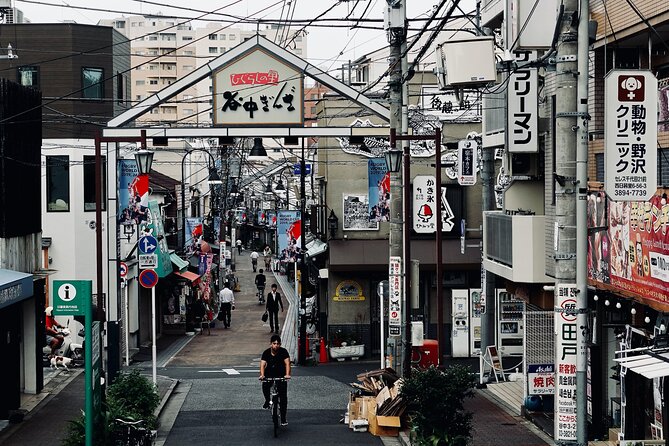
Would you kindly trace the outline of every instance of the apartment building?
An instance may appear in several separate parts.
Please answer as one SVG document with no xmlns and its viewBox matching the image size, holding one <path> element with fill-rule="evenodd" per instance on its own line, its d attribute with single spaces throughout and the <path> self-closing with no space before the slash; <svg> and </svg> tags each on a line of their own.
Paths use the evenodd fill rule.
<svg viewBox="0 0 669 446">
<path fill-rule="evenodd" d="M 256 30 L 237 28 L 221 23 L 208 23 L 200 27 L 196 24 L 178 19 L 154 15 L 140 16 L 136 15 L 109 20 L 101 20 L 99 25 L 112 27 L 127 37 L 131 43 L 131 97 L 134 104 L 149 97 L 234 47 L 249 37 L 256 34 Z M 213 120 L 213 88 L 211 77 L 181 92 L 178 97 L 152 109 L 149 113 L 140 117 L 138 121 L 146 124 L 159 125 L 170 123 L 187 126 L 210 126 Z M 273 25 L 260 30 L 260 34 L 279 44 L 300 57 L 305 57 L 307 52 L 306 38 L 285 27 Z"/>
</svg>

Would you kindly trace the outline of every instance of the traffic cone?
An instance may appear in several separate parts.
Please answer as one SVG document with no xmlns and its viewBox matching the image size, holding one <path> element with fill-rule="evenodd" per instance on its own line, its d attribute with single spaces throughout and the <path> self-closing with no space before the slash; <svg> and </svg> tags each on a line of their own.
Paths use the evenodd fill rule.
<svg viewBox="0 0 669 446">
<path fill-rule="evenodd" d="M 328 361 L 328 357 L 325 344 L 323 337 L 321 337 L 320 340 L 320 352 L 319 363 L 327 363 Z"/>
</svg>

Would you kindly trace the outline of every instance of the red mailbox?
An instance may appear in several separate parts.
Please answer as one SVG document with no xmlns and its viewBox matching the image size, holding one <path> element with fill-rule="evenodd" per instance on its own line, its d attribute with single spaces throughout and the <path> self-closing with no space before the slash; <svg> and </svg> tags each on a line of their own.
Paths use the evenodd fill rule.
<svg viewBox="0 0 669 446">
<path fill-rule="evenodd" d="M 433 366 L 439 367 L 438 346 L 438 340 L 424 339 L 422 346 L 412 346 L 412 366 L 424 369 Z"/>
</svg>

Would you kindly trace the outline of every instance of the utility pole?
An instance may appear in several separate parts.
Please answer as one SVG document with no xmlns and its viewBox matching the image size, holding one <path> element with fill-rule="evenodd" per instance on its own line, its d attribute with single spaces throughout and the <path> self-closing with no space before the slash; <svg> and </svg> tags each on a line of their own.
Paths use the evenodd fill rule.
<svg viewBox="0 0 669 446">
<path fill-rule="evenodd" d="M 299 322 L 299 341 L 298 362 L 301 366 L 306 364 L 307 351 L 306 314 L 306 296 L 308 280 L 307 276 L 308 272 L 306 265 L 306 238 L 305 225 L 306 203 L 305 176 L 306 165 L 305 162 L 305 138 L 302 138 L 302 142 L 300 164 L 300 238 L 301 242 L 300 251 L 300 290 L 299 297 L 300 301 Z M 287 197 L 289 188 L 286 184 Z"/>
<path fill-rule="evenodd" d="M 401 61 L 403 45 L 406 41 L 405 8 L 404 0 L 387 0 L 385 25 L 390 48 L 389 62 L 390 74 L 389 80 L 390 100 L 390 128 L 395 130 L 398 134 L 402 135 L 402 107 L 403 103 L 402 90 L 402 66 Z M 402 288 L 402 311 L 409 312 L 407 293 L 407 281 L 406 266 L 408 259 L 403 258 L 403 201 L 401 172 L 390 172 L 390 191 L 391 195 L 390 210 L 389 257 L 402 257 L 401 269 L 403 273 Z M 388 344 L 388 352 L 392 352 L 391 367 L 399 372 L 404 361 L 400 360 L 400 351 L 405 352 L 399 346 L 402 333 L 389 333 Z M 406 325 L 404 331 L 406 335 Z"/>
<path fill-rule="evenodd" d="M 575 409 L 556 395 L 556 420 L 562 415 L 570 411 L 576 414 L 576 422 L 572 426 L 556 429 L 555 441 L 567 444 L 587 445 L 585 364 L 586 312 L 587 297 L 585 260 L 587 253 L 585 241 L 586 226 L 585 211 L 587 151 L 588 13 L 588 1 L 581 1 L 579 26 L 573 19 L 579 11 L 579 0 L 563 0 L 564 12 L 560 26 L 560 35 L 557 45 L 556 68 L 556 169 L 554 176 L 556 202 L 555 209 L 555 276 L 556 282 L 555 313 L 558 341 L 556 348 L 556 364 L 573 363 L 576 368 Z M 556 369 L 557 393 L 561 386 L 570 387 L 570 376 Z"/>
</svg>

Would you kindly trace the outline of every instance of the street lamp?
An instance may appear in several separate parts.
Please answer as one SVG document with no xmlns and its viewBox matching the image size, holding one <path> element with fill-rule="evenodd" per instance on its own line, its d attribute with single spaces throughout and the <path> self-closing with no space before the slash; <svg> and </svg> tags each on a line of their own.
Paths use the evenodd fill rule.
<svg viewBox="0 0 669 446">
<path fill-rule="evenodd" d="M 137 166 L 139 174 L 148 174 L 150 173 L 154 155 L 154 152 L 142 149 L 135 153 L 135 159 Z"/>
<path fill-rule="evenodd" d="M 265 148 L 264 147 L 262 142 L 262 138 L 258 137 L 257 137 L 255 138 L 254 139 L 254 144 L 249 155 L 249 158 L 258 158 L 267 157 L 267 153 Z"/>
<path fill-rule="evenodd" d="M 330 233 L 330 239 L 334 239 L 335 238 L 338 227 L 338 217 L 335 215 L 334 210 L 331 210 L 330 214 L 327 220 Z"/>
<path fill-rule="evenodd" d="M 403 153 L 402 150 L 392 148 L 392 149 L 388 150 L 384 155 L 386 166 L 388 172 L 397 173 L 399 172 L 401 166 L 402 158 Z"/>
<path fill-rule="evenodd" d="M 182 179 L 181 186 L 181 198 L 182 220 L 182 239 L 180 245 L 185 253 L 186 247 L 186 226 L 185 222 L 186 218 L 185 197 L 185 161 L 188 155 L 196 151 L 202 151 L 208 155 L 208 163 L 209 175 L 207 181 L 209 185 L 219 185 L 223 183 L 215 167 L 215 161 L 210 152 L 202 148 L 192 148 L 194 149 L 187 150 L 182 159 L 181 166 Z"/>
</svg>

